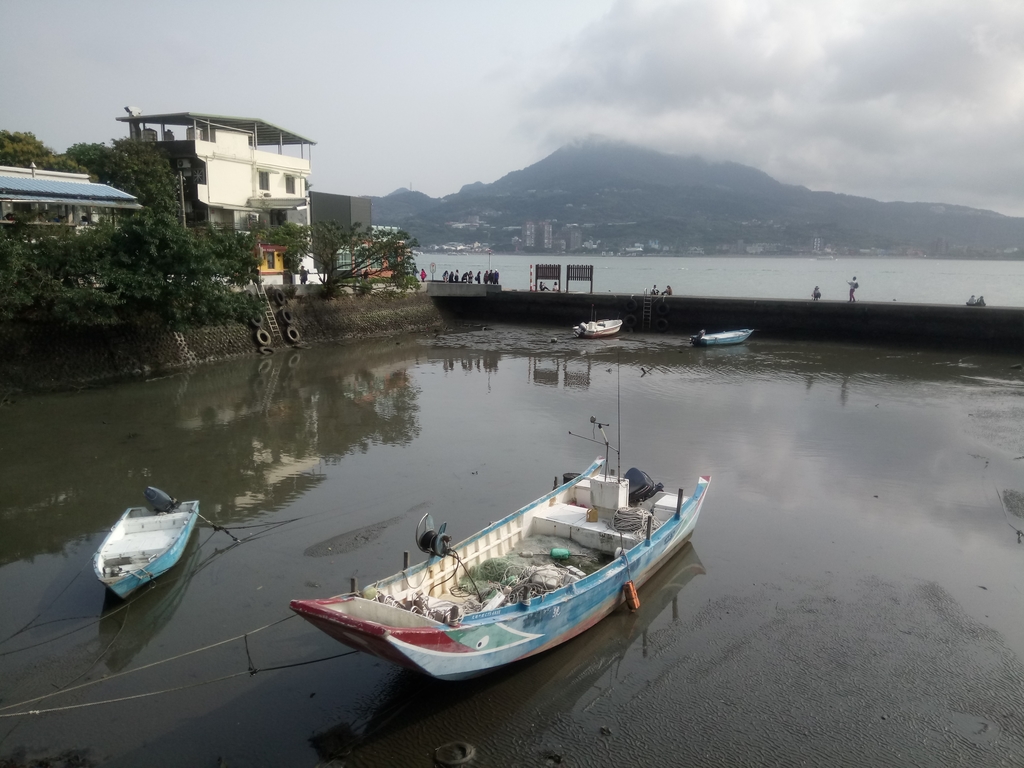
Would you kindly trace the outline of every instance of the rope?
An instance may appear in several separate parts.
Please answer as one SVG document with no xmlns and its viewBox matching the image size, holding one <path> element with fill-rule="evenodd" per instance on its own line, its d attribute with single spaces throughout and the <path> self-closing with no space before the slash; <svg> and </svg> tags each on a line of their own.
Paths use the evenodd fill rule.
<svg viewBox="0 0 1024 768">
<path fill-rule="evenodd" d="M 37 709 L 11 713 L 0 714 L 0 718 L 6 718 L 45 714 L 101 705 L 116 703 L 170 693 L 223 681 L 247 674 L 251 677 L 259 672 L 272 671 L 308 665 L 356 654 L 359 650 L 352 650 L 345 652 L 311 660 L 262 668 L 256 668 L 249 656 L 249 669 L 244 672 L 238 672 L 212 679 L 166 689 L 105 700 L 45 709 Z M 11 705 L 5 709 L 31 703 L 46 697 L 39 698 L 23 702 L 19 705 Z M 103 679 L 92 682 L 102 682 L 111 679 L 117 675 Z M 246 652 L 249 653 L 246 634 Z"/>
<path fill-rule="evenodd" d="M 1009 518 L 1002 495 L 999 493 L 999 489 L 996 488 L 998 498 L 999 498 L 1001 505 L 1007 524 L 1014 530 L 1017 535 L 1018 544 L 1020 544 L 1024 538 L 1024 532 L 1013 525 Z"/>
<path fill-rule="evenodd" d="M 246 672 L 238 672 L 222 677 L 167 689 L 105 700 L 45 709 L 28 710 L 19 712 L 0 714 L 0 718 L 5 718 L 45 714 L 114 703 L 138 699 L 183 690 L 226 680 L 246 674 Z M 32 703 L 28 701 L 22 703 Z"/>
<path fill-rule="evenodd" d="M 232 642 L 276 625 L 295 617 L 295 614 L 270 623 L 251 631 L 200 648 L 185 652 L 169 658 L 94 680 L 47 694 L 15 704 L 0 707 L 0 712 L 17 707 L 29 704 L 61 694 L 81 689 L 98 683 L 105 682 L 130 674 L 161 665 Z"/>
<path fill-rule="evenodd" d="M 0 645 L 4 644 L 18 635 L 28 630 L 41 615 L 56 602 L 81 574 L 89 564 L 87 561 L 82 567 L 52 600 L 24 626 L 0 641 Z"/>
</svg>

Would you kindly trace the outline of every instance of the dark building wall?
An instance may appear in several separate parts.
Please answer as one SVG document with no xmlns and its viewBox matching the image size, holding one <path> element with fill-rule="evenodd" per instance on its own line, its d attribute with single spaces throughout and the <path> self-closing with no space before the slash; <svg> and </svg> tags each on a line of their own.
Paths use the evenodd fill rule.
<svg viewBox="0 0 1024 768">
<path fill-rule="evenodd" d="M 334 221 L 342 227 L 346 229 L 356 224 L 367 229 L 372 225 L 372 203 L 369 198 L 357 197 L 314 191 L 309 191 L 311 223 L 316 223 L 320 221 Z"/>
</svg>

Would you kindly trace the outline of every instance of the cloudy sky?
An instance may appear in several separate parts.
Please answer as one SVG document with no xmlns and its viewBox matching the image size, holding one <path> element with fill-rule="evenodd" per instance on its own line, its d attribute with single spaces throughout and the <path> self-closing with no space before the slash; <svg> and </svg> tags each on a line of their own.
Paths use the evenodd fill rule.
<svg viewBox="0 0 1024 768">
<path fill-rule="evenodd" d="M 54 149 L 126 135 L 117 118 L 129 104 L 149 113 L 190 111 L 261 118 L 317 140 L 313 155 L 314 183 L 318 190 L 378 196 L 406 186 L 439 197 L 475 181 L 489 182 L 535 162 L 569 140 L 594 135 L 625 140 L 666 151 L 741 162 L 765 171 L 781 181 L 882 199 L 958 203 L 1024 216 L 1024 1 L 1008 0 L 558 0 L 311 2 L 133 2 L 51 0 L 44 5 L 0 0 L 0 128 L 33 132 Z"/>
</svg>

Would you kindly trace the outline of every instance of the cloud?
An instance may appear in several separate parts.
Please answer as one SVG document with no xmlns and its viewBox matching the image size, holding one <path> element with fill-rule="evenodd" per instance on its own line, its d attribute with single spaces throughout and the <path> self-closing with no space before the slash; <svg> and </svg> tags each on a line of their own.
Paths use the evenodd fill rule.
<svg viewBox="0 0 1024 768">
<path fill-rule="evenodd" d="M 755 165 L 782 181 L 885 199 L 925 200 L 976 205 L 1024 216 L 1024 196 L 1019 183 L 1024 167 L 1024 4 L 999 0 L 815 0 L 687 0 L 669 3 L 622 1 L 537 67 L 533 88 L 524 102 L 523 129 L 544 135 L 552 146 L 577 136 L 597 133 L 666 150 Z"/>
</svg>

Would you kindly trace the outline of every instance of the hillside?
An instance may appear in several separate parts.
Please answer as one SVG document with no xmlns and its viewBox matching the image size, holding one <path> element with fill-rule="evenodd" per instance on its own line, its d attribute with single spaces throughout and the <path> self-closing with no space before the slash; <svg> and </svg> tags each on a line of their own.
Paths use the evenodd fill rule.
<svg viewBox="0 0 1024 768">
<path fill-rule="evenodd" d="M 567 225 L 580 225 L 583 241 L 599 242 L 598 250 L 615 250 L 638 243 L 657 241 L 661 247 L 680 253 L 693 246 L 709 252 L 734 252 L 739 246 L 760 243 L 779 251 L 808 250 L 816 237 L 838 249 L 920 249 L 930 253 L 995 251 L 1024 246 L 1024 219 L 961 206 L 927 203 L 880 202 L 868 198 L 817 191 L 781 183 L 757 169 L 730 162 L 710 162 L 695 156 L 677 156 L 619 143 L 588 141 L 564 146 L 535 165 L 510 173 L 491 184 L 473 183 L 442 199 L 403 189 L 373 201 L 375 224 L 402 226 L 426 246 L 448 242 L 487 242 L 495 249 L 511 249 L 524 221 L 551 221 L 556 240 Z"/>
</svg>

